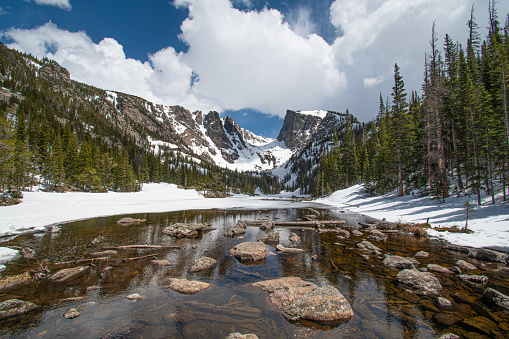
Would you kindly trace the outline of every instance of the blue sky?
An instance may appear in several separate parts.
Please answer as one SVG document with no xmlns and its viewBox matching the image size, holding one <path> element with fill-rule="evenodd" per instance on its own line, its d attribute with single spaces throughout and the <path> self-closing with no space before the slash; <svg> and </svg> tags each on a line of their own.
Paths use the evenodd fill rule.
<svg viewBox="0 0 509 339">
<path fill-rule="evenodd" d="M 286 109 L 326 109 L 343 112 L 347 109 L 362 121 L 371 120 L 377 113 L 379 93 L 386 97 L 390 95 L 392 84 L 392 72 L 395 61 L 400 67 L 408 92 L 420 89 L 422 81 L 424 53 L 428 50 L 432 23 L 435 19 L 440 42 L 447 33 L 464 45 L 468 33 L 466 25 L 472 1 L 462 0 L 297 0 L 290 1 L 224 0 L 127 1 L 123 0 L 3 0 L 0 4 L 0 40 L 11 47 L 43 57 L 54 59 L 68 69 L 74 79 L 103 88 L 135 94 L 155 102 L 171 105 L 178 104 L 192 110 L 218 110 L 224 116 L 228 114 L 241 126 L 261 135 L 277 137 Z M 481 28 L 481 35 L 485 37 L 488 18 L 488 0 L 475 0 L 477 22 Z M 504 19 L 509 10 L 509 1 L 500 1 L 498 8 L 500 17 Z"/>
</svg>

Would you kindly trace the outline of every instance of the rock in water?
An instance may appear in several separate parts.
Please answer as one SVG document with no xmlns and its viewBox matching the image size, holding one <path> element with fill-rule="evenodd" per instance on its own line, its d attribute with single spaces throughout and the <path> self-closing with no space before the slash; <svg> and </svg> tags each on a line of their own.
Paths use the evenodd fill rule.
<svg viewBox="0 0 509 339">
<path fill-rule="evenodd" d="M 135 293 L 131 294 L 127 296 L 125 297 L 130 300 L 137 301 L 141 300 L 144 298 L 138 293 Z"/>
<path fill-rule="evenodd" d="M 452 274 L 452 271 L 447 268 L 444 267 L 436 264 L 429 264 L 426 266 L 429 271 L 433 271 L 443 273 Z"/>
<path fill-rule="evenodd" d="M 38 307 L 36 304 L 30 302 L 24 301 L 17 299 L 10 299 L 0 303 L 0 319 L 3 319 L 23 314 L 30 312 Z"/>
<path fill-rule="evenodd" d="M 147 220 L 145 219 L 138 219 L 127 217 L 126 217 L 117 221 L 118 224 L 122 224 L 124 225 L 138 223 L 144 222 Z"/>
<path fill-rule="evenodd" d="M 90 267 L 88 266 L 77 266 L 79 267 L 69 268 L 63 269 L 50 276 L 48 279 L 53 282 L 67 282 L 77 278 L 84 274 L 88 271 Z"/>
<path fill-rule="evenodd" d="M 209 257 L 202 257 L 196 260 L 195 260 L 191 268 L 191 272 L 196 272 L 208 269 L 216 265 L 217 263 L 218 262 L 214 259 Z"/>
<path fill-rule="evenodd" d="M 254 334 L 246 334 L 244 335 L 238 332 L 234 333 L 230 333 L 228 337 L 224 338 L 227 339 L 260 339 Z"/>
<path fill-rule="evenodd" d="M 73 319 L 79 316 L 80 314 L 80 312 L 75 308 L 70 308 L 63 316 L 64 318 L 69 319 Z"/>
<path fill-rule="evenodd" d="M 240 261 L 243 262 L 256 262 L 262 260 L 266 258 L 266 245 L 261 242 L 244 242 L 237 245 L 229 251 L 230 253 Z"/>
<path fill-rule="evenodd" d="M 306 250 L 297 248 L 289 247 L 284 247 L 283 245 L 279 244 L 276 246 L 276 250 L 283 253 L 297 253 L 306 252 L 304 251 Z"/>
<path fill-rule="evenodd" d="M 487 284 L 488 280 L 488 278 L 487 276 L 479 275 L 473 275 L 461 274 L 457 276 L 462 280 L 467 281 L 474 284 L 484 285 Z"/>
<path fill-rule="evenodd" d="M 286 318 L 293 321 L 301 319 L 308 320 L 320 323 L 331 324 L 342 323 L 347 321 L 354 315 L 351 306 L 341 293 L 334 287 L 330 285 L 319 287 L 316 285 L 305 281 L 297 277 L 286 277 L 283 278 L 254 283 L 253 286 L 261 288 L 269 293 L 270 301 L 282 309 L 282 315 Z"/>
<path fill-rule="evenodd" d="M 279 231 L 274 231 L 276 232 L 272 232 L 260 238 L 259 241 L 261 241 L 265 243 L 279 243 L 280 233 Z"/>
<path fill-rule="evenodd" d="M 192 281 L 184 279 L 171 278 L 167 281 L 170 288 L 175 291 L 180 293 L 189 295 L 197 293 L 209 287 L 210 284 L 202 282 L 196 281 Z"/>
<path fill-rule="evenodd" d="M 394 255 L 386 255 L 385 259 L 383 260 L 383 264 L 389 267 L 397 269 L 415 269 L 415 267 L 412 262 L 407 259 L 400 256 Z"/>
<path fill-rule="evenodd" d="M 467 262 L 463 260 L 458 260 L 456 263 L 458 267 L 463 269 L 466 270 L 477 270 L 477 267 L 474 265 Z"/>
<path fill-rule="evenodd" d="M 295 243 L 300 243 L 301 241 L 300 237 L 295 233 L 291 233 L 289 236 L 289 240 Z"/>
<path fill-rule="evenodd" d="M 27 272 L 17 275 L 8 275 L 0 277 L 0 290 L 4 289 L 5 288 L 9 288 L 23 283 L 27 283 L 32 281 L 32 279 L 29 272 Z"/>
<path fill-rule="evenodd" d="M 506 295 L 492 288 L 488 288 L 484 291 L 483 295 L 483 299 L 487 301 L 487 302 L 495 305 L 495 306 L 501 310 L 509 310 L 509 296 Z"/>
<path fill-rule="evenodd" d="M 398 281 L 402 284 L 406 285 L 417 291 L 418 293 L 426 295 L 433 295 L 438 294 L 438 291 L 442 289 L 442 287 L 439 281 L 433 273 L 427 272 L 422 272 L 416 269 L 404 269 L 398 273 L 396 277 Z"/>
<path fill-rule="evenodd" d="M 418 257 L 429 257 L 429 253 L 424 251 L 420 251 L 416 253 L 415 256 Z"/>
</svg>

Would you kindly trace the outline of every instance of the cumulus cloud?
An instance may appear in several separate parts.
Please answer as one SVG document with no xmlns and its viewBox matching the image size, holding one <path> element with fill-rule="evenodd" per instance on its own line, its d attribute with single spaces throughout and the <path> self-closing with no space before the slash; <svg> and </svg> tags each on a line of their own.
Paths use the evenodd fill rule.
<svg viewBox="0 0 509 339">
<path fill-rule="evenodd" d="M 72 8 L 70 3 L 69 0 L 34 0 L 36 4 L 40 5 L 44 5 L 53 6 L 66 10 L 71 10 L 71 8 Z"/>
<path fill-rule="evenodd" d="M 386 79 L 382 76 L 377 76 L 379 77 L 375 77 L 365 78 L 363 79 L 363 83 L 365 88 L 371 88 L 376 86 L 384 82 L 385 80 Z"/>
<path fill-rule="evenodd" d="M 176 0 L 175 4 L 189 7 L 189 16 L 181 26 L 181 39 L 189 45 L 189 50 L 182 58 L 199 76 L 199 80 L 194 86 L 194 92 L 215 100 L 226 109 L 238 110 L 244 108 L 252 108 L 283 117 L 288 107 L 296 107 L 303 109 L 321 107 L 326 100 L 336 95 L 346 86 L 346 79 L 344 74 L 338 70 L 332 47 L 319 36 L 314 34 L 303 37 L 292 31 L 280 12 L 272 9 L 264 9 L 259 12 L 255 11 L 245 12 L 235 9 L 228 0 L 207 1 L 199 0 Z"/>
<path fill-rule="evenodd" d="M 221 109 L 204 98 L 199 98 L 190 92 L 190 88 L 192 69 L 180 62 L 181 54 L 177 54 L 173 48 L 169 47 L 149 56 L 149 62 L 144 62 L 126 57 L 122 45 L 112 38 L 105 38 L 97 44 L 90 39 L 85 32 L 71 32 L 60 29 L 53 23 L 49 22 L 42 26 L 30 30 L 18 29 L 12 29 L 4 33 L 6 37 L 14 41 L 9 47 L 34 54 L 40 58 L 45 57 L 55 60 L 70 71 L 72 78 L 101 88 L 119 91 L 140 96 L 157 103 L 180 104 L 189 109 Z"/>
</svg>

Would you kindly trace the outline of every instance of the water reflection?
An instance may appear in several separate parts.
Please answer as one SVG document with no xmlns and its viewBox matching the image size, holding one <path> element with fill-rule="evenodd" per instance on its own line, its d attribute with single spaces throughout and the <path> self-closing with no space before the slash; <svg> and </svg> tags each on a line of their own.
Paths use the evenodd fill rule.
<svg viewBox="0 0 509 339">
<path fill-rule="evenodd" d="M 59 235 L 24 235 L 1 245 L 29 246 L 35 250 L 39 261 L 54 263 L 90 258 L 90 253 L 99 250 L 89 243 L 100 235 L 105 237 L 99 248 L 136 244 L 179 246 L 181 250 L 123 250 L 111 261 L 93 263 L 89 274 L 66 284 L 57 284 L 46 281 L 1 291 L 0 301 L 15 298 L 35 302 L 41 309 L 25 316 L 1 321 L 0 333 L 3 337 L 42 338 L 74 337 L 79 338 L 156 338 L 160 337 L 183 338 L 224 338 L 231 332 L 254 333 L 261 338 L 433 338 L 448 331 L 459 333 L 471 331 L 460 324 L 447 328 L 432 321 L 435 307 L 431 298 L 418 298 L 394 283 L 397 271 L 379 264 L 383 258 L 372 256 L 369 261 L 360 256 L 356 248 L 359 237 L 340 239 L 333 233 L 320 233 L 306 229 L 278 228 L 282 245 L 290 247 L 289 234 L 294 231 L 301 239 L 300 247 L 306 249 L 304 253 L 269 255 L 262 265 L 244 265 L 229 254 L 229 250 L 241 241 L 255 241 L 268 232 L 249 226 L 242 239 L 222 236 L 240 219 L 297 220 L 310 212 L 304 209 L 276 209 L 259 211 L 210 210 L 128 215 L 147 220 L 144 224 L 120 225 L 116 223 L 120 216 L 91 219 L 66 224 Z M 351 304 L 355 314 L 349 322 L 333 328 L 306 322 L 290 323 L 281 316 L 280 311 L 267 299 L 267 293 L 248 285 L 253 282 L 294 275 L 318 285 L 333 284 Z M 419 259 L 422 266 L 435 262 L 451 268 L 462 255 L 444 251 L 438 245 L 426 240 L 392 235 L 385 244 L 377 243 L 386 253 L 412 257 L 417 251 L 424 250 L 433 254 L 427 259 Z M 162 233 L 163 228 L 175 222 L 200 222 L 212 224 L 216 229 L 196 239 L 175 239 Z M 211 287 L 195 295 L 182 295 L 167 288 L 162 282 L 167 277 L 183 278 L 211 283 Z M 507 271 L 496 265 L 486 265 L 482 273 L 489 276 L 491 285 L 507 295 L 509 291 Z M 463 283 L 452 282 L 448 276 L 438 276 L 449 292 L 460 291 L 478 300 L 483 290 Z M 5 274 L 17 274 L 37 269 L 37 264 L 20 258 L 7 266 Z M 210 270 L 190 273 L 193 261 L 205 255 L 217 260 L 217 265 Z M 125 262 L 122 258 L 140 257 L 149 254 L 167 260 L 173 265 L 164 267 L 156 266 L 147 258 Z M 469 305 L 458 303 L 456 314 L 471 318 L 481 312 L 473 310 Z M 82 315 L 72 320 L 64 319 L 63 314 L 71 307 L 79 308 Z M 138 293 L 144 298 L 136 302 L 124 298 L 131 293 Z M 502 332 L 508 321 L 508 314 L 499 314 Z M 353 226 L 361 216 L 345 214 Z M 50 270 L 55 271 L 68 266 L 49 264 Z M 273 246 L 267 245 L 267 251 L 277 253 Z"/>
</svg>

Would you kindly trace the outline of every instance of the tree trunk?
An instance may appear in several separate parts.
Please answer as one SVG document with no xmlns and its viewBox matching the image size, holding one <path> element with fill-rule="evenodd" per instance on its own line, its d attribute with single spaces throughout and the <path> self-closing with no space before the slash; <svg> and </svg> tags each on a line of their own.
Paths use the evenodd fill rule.
<svg viewBox="0 0 509 339">
<path fill-rule="evenodd" d="M 449 197 L 447 175 L 447 164 L 444 144 L 443 135 L 443 124 L 441 114 L 439 108 L 438 92 L 435 101 L 435 111 L 437 123 L 437 133 L 439 156 L 439 166 L 441 175 L 442 197 L 444 199 Z"/>
<path fill-rule="evenodd" d="M 402 195 L 404 194 L 403 187 L 403 183 L 402 164 L 402 158 L 401 149 L 398 149 L 398 191 L 398 197 L 404 196 Z"/>
<path fill-rule="evenodd" d="M 456 132 L 455 120 L 453 117 L 452 122 L 452 133 L 453 141 L 454 159 L 456 172 L 457 176 L 458 184 L 460 190 L 463 191 L 464 189 L 461 173 L 461 166 L 459 162 L 458 155 L 458 147 L 457 143 Z"/>
</svg>

